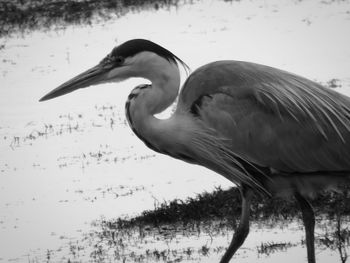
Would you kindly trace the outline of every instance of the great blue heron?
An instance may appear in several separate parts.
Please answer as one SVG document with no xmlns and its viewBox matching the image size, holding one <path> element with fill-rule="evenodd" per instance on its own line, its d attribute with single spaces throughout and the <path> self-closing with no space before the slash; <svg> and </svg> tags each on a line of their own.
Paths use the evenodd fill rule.
<svg viewBox="0 0 350 263">
<path fill-rule="evenodd" d="M 302 77 L 272 67 L 241 61 L 217 61 L 201 67 L 195 71 L 187 78 L 179 95 L 180 77 L 179 64 L 187 70 L 188 66 L 180 59 L 168 50 L 148 40 L 134 39 L 117 46 L 99 64 L 66 82 L 43 97 L 40 101 L 51 99 L 81 88 L 108 82 L 116 82 L 133 77 L 141 77 L 150 80 L 152 84 L 140 85 L 131 91 L 126 104 L 126 116 L 133 131 L 147 146 L 156 151 L 190 163 L 202 165 L 222 175 L 240 187 L 242 198 L 242 209 L 240 223 L 227 250 L 221 260 L 222 263 L 229 261 L 248 235 L 250 206 L 253 192 L 259 192 L 270 195 L 294 196 L 300 206 L 306 234 L 307 257 L 309 263 L 315 263 L 314 240 L 314 228 L 315 222 L 313 210 L 307 199 L 319 191 L 349 180 L 350 168 L 350 98 Z M 176 110 L 170 118 L 163 120 L 157 119 L 154 115 L 161 112 L 171 105 L 178 96 L 178 102 Z"/>
</svg>

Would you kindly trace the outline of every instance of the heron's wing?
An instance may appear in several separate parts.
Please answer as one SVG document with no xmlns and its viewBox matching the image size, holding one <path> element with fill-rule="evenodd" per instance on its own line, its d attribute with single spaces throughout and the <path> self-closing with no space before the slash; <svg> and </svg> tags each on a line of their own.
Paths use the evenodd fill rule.
<svg viewBox="0 0 350 263">
<path fill-rule="evenodd" d="M 259 166 L 272 168 L 279 171 L 290 172 L 342 171 L 350 169 L 350 102 L 349 98 L 301 77 L 276 69 L 256 64 L 241 62 L 224 61 L 207 65 L 192 74 L 186 82 L 180 95 L 179 104 L 180 109 L 190 111 L 205 125 L 213 129 L 231 141 L 230 149 L 237 155 Z"/>
</svg>

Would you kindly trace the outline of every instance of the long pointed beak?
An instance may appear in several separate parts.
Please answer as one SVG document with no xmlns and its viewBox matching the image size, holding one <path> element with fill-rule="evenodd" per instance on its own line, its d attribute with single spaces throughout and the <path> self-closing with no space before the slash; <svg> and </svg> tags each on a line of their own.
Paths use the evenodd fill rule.
<svg viewBox="0 0 350 263">
<path fill-rule="evenodd" d="M 105 77 L 105 73 L 109 71 L 109 69 L 104 67 L 100 64 L 99 64 L 94 67 L 84 72 L 64 83 L 41 98 L 39 101 L 43 101 L 51 99 L 74 91 L 78 89 L 83 88 L 101 83 L 104 79 Z"/>
</svg>

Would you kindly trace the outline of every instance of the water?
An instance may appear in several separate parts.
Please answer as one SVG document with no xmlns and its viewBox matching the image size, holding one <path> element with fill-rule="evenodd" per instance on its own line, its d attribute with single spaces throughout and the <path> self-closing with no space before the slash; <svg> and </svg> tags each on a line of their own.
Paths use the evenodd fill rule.
<svg viewBox="0 0 350 263">
<path fill-rule="evenodd" d="M 81 240 L 92 228 L 91 223 L 102 217 L 107 220 L 125 215 L 134 216 L 146 209 L 152 209 L 156 203 L 175 198 L 185 198 L 205 191 L 211 191 L 216 186 L 228 187 L 232 184 L 225 179 L 201 167 L 189 165 L 155 153 L 145 147 L 126 125 L 124 114 L 124 103 L 131 88 L 147 80 L 135 79 L 116 85 L 103 85 L 75 92 L 48 102 L 39 103 L 38 99 L 61 83 L 97 63 L 117 44 L 133 38 L 146 38 L 165 46 L 186 62 L 192 69 L 214 60 L 229 59 L 252 61 L 284 69 L 324 83 L 337 78 L 341 86 L 338 90 L 346 94 L 350 92 L 350 3 L 346 1 L 337 2 L 307 1 L 298 2 L 284 1 L 255 1 L 227 2 L 202 1 L 176 9 L 131 13 L 119 19 L 87 26 L 72 26 L 58 31 L 46 32 L 35 31 L 23 37 L 1 38 L 0 44 L 5 46 L 0 51 L 0 182 L 0 262 L 14 261 L 23 262 L 60 261 L 66 254 L 73 258 L 68 245 Z M 249 260 L 259 242 L 249 243 L 260 235 L 266 241 L 266 229 L 255 228 L 238 256 L 244 262 Z M 305 252 L 300 244 L 287 250 L 293 262 L 306 261 Z M 340 256 L 328 250 L 318 252 L 319 262 L 338 262 Z M 196 252 L 204 245 L 209 245 L 207 235 L 198 239 L 191 236 L 188 241 Z M 290 228 L 276 232 L 270 240 L 276 242 L 283 231 L 288 233 L 282 240 L 288 241 L 293 232 Z M 280 257 L 275 255 L 262 259 L 257 256 L 256 261 L 286 260 L 284 252 Z M 220 256 L 222 252 L 216 254 L 211 251 L 211 256 L 204 256 L 202 260 L 209 262 Z M 219 241 L 217 246 L 225 247 L 230 238 L 224 236 L 224 241 Z M 299 241 L 303 234 L 300 228 L 293 242 Z M 47 253 L 63 248 L 61 253 Z M 75 258 L 84 261 L 89 255 Z"/>
</svg>

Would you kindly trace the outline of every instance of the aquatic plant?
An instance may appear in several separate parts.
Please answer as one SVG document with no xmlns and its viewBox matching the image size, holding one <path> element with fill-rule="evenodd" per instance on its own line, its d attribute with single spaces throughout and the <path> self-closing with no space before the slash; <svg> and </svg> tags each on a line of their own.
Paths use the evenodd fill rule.
<svg viewBox="0 0 350 263">
<path fill-rule="evenodd" d="M 112 1 L 108 0 L 53 0 L 49 1 L 41 0 L 32 0 L 28 1 L 20 0 L 2 0 L 0 3 L 0 36 L 7 35 L 16 32 L 22 32 L 39 28 L 44 29 L 51 29 L 54 27 L 63 27 L 69 24 L 91 24 L 94 19 L 105 20 L 115 17 L 119 17 L 131 11 L 149 8 L 156 9 L 178 5 L 179 0 L 127 0 L 129 1 L 121 0 Z"/>
</svg>

